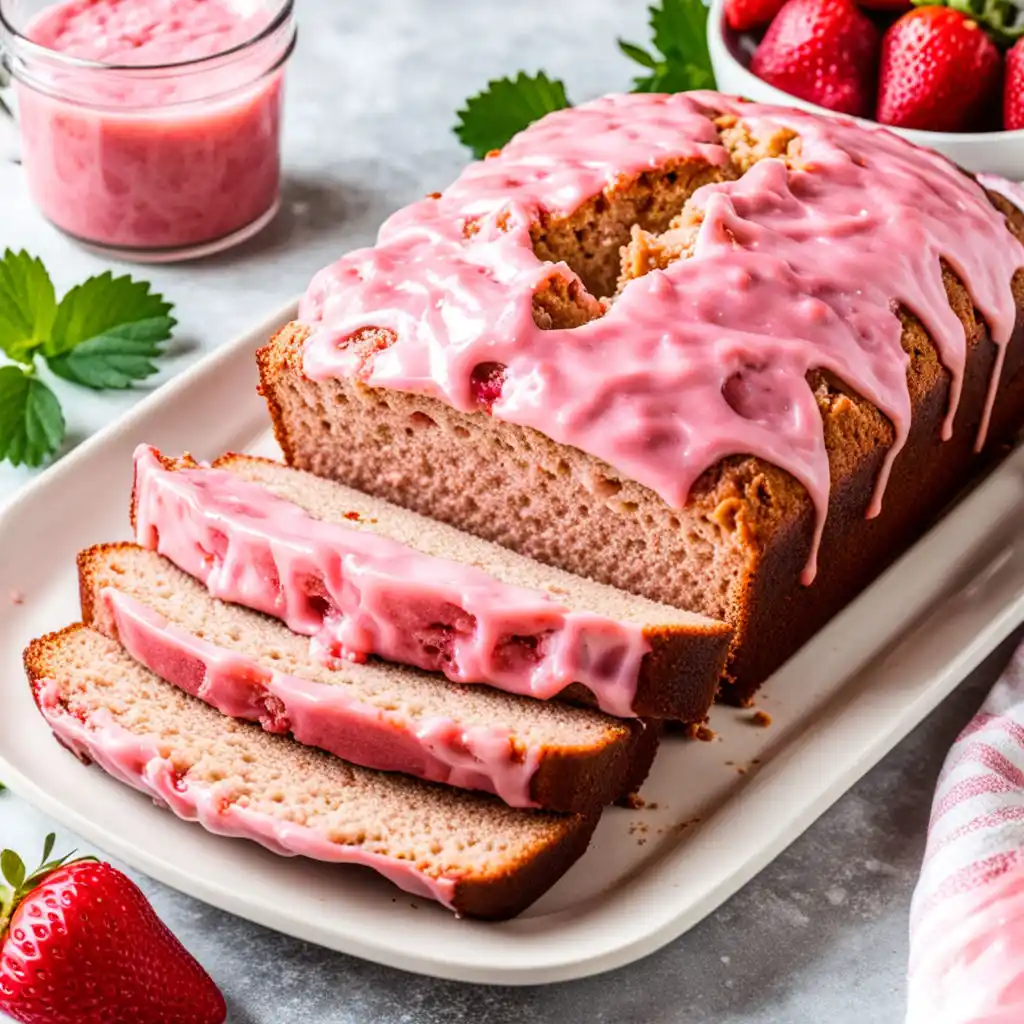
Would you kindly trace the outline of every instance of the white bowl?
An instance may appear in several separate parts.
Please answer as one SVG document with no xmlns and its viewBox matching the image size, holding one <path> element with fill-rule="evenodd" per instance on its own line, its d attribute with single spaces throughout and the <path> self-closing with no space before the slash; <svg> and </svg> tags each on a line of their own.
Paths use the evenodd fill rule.
<svg viewBox="0 0 1024 1024">
<path fill-rule="evenodd" d="M 890 128 L 894 132 L 918 145 L 938 151 L 968 171 L 994 173 L 1018 182 L 1024 178 L 1024 130 L 971 133 L 956 133 Z M 747 67 L 751 50 L 726 24 L 724 16 L 724 0 L 711 0 L 708 22 L 708 47 L 719 91 L 744 97 L 756 101 L 790 106 L 828 115 L 831 111 L 786 93 L 758 78 Z"/>
</svg>

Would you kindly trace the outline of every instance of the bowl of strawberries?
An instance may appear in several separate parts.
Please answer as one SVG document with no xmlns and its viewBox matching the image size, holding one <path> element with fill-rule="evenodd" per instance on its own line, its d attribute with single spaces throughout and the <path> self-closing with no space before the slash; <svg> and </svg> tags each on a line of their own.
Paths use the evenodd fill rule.
<svg viewBox="0 0 1024 1024">
<path fill-rule="evenodd" d="M 760 101 L 846 115 L 885 126 L 916 143 L 937 150 L 971 172 L 989 172 L 1017 180 L 1024 178 L 1024 12 L 1011 0 L 712 0 L 708 24 L 708 46 L 719 89 Z"/>
</svg>

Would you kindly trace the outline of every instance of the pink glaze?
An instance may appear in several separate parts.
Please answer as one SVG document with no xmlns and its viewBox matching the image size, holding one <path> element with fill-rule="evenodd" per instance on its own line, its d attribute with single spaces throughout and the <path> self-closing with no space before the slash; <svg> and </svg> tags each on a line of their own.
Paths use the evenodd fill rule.
<svg viewBox="0 0 1024 1024">
<path fill-rule="evenodd" d="M 258 42 L 249 43 L 270 25 L 277 3 L 239 9 L 223 0 L 70 0 L 44 9 L 24 31 L 27 38 L 55 54 L 41 57 L 27 52 L 17 76 L 23 159 L 33 197 L 48 218 L 68 233 L 95 244 L 132 249 L 176 249 L 213 241 L 246 227 L 275 208 L 279 190 L 279 129 L 282 83 L 280 67 L 290 47 L 293 32 L 290 22 Z M 56 58 L 55 53 L 91 62 L 81 66 Z M 246 47 L 230 58 L 209 59 L 237 47 Z M 147 67 L 175 64 L 173 71 L 148 72 Z"/>
<path fill-rule="evenodd" d="M 927 950 L 927 957 L 910 963 L 908 1024 L 1019 1024 L 1024 1018 L 1024 865 L 1019 864 L 986 882 L 949 897 L 929 915 L 920 933 L 914 936 L 914 949 Z"/>
<path fill-rule="evenodd" d="M 962 384 L 966 347 L 963 327 L 948 305 L 939 264 L 945 258 L 964 282 L 999 348 L 989 405 L 1017 313 L 1009 285 L 1024 253 L 978 185 L 943 158 L 889 134 L 844 120 L 747 102 L 709 92 L 613 96 L 549 115 L 510 142 L 499 155 L 471 165 L 439 199 L 428 198 L 399 211 L 382 226 L 376 246 L 351 253 L 316 275 L 300 307 L 300 318 L 315 327 L 304 352 L 304 371 L 315 380 L 354 375 L 369 385 L 431 395 L 467 413 L 480 408 L 472 371 L 483 363 L 504 366 L 504 380 L 490 413 L 592 454 L 681 508 L 699 475 L 726 456 L 751 453 L 788 471 L 805 486 L 818 512 L 814 549 L 803 578 L 810 583 L 829 498 L 829 467 L 819 410 L 804 377 L 812 368 L 828 369 L 877 406 L 894 424 L 896 439 L 879 477 L 868 515 L 878 514 L 889 470 L 907 435 L 911 411 L 897 302 L 914 312 L 928 330 L 953 381 L 943 437 L 949 438 Z M 533 254 L 529 228 L 543 215 L 565 215 L 615 181 L 678 159 L 728 162 L 711 117 L 734 113 L 756 133 L 785 126 L 801 137 L 800 167 L 789 171 L 780 159 L 763 160 L 737 181 L 705 185 L 690 200 L 703 219 L 693 256 L 629 282 L 602 317 L 574 329 L 543 331 L 532 320 L 532 295 L 549 278 L 577 279 L 567 265 L 544 263 Z M 391 329 L 398 340 L 374 354 L 346 344 L 356 331 L 368 327 Z"/>
<path fill-rule="evenodd" d="M 449 717 L 415 718 L 402 708 L 386 711 L 347 696 L 345 689 L 271 671 L 246 656 L 228 651 L 165 620 L 162 616 L 129 595 L 107 587 L 102 594 L 105 614 L 122 646 L 134 658 L 157 675 L 230 716 L 259 722 L 270 733 L 292 733 L 299 742 L 324 749 L 347 761 L 373 769 L 401 772 L 434 782 L 493 793 L 513 807 L 537 807 L 529 791 L 543 752 L 535 745 L 518 754 L 510 731 L 497 725 L 464 727 Z"/>
<path fill-rule="evenodd" d="M 564 608 L 547 593 L 505 584 L 480 569 L 423 553 L 391 539 L 338 523 L 321 521 L 263 487 L 218 469 L 165 471 L 154 448 L 142 445 L 135 453 L 136 536 L 140 545 L 157 551 L 204 584 L 213 596 L 278 617 L 297 633 L 311 637 L 321 657 L 361 660 L 370 654 L 444 674 L 459 683 L 487 683 L 506 691 L 548 700 L 574 681 L 588 686 L 605 712 L 630 718 L 642 661 L 650 647 L 640 625 Z"/>
<path fill-rule="evenodd" d="M 147 794 L 181 818 L 198 822 L 211 833 L 254 841 L 282 856 L 302 856 L 327 862 L 356 864 L 371 868 L 402 889 L 418 897 L 435 900 L 451 909 L 458 877 L 431 877 L 411 862 L 374 853 L 358 846 L 334 842 L 313 828 L 266 815 L 249 809 L 242 801 L 234 801 L 228 783 L 210 785 L 196 782 L 178 773 L 170 759 L 162 755 L 158 736 L 138 736 L 120 727 L 105 708 L 90 714 L 87 724 L 72 715 L 61 704 L 57 683 L 47 680 L 37 687 L 37 700 L 41 713 L 58 739 L 80 758 L 92 761 L 117 780 Z"/>
</svg>

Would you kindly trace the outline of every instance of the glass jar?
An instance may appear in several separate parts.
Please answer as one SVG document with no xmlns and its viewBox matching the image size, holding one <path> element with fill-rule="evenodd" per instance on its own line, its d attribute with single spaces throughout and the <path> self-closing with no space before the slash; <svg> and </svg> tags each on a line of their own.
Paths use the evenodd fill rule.
<svg viewBox="0 0 1024 1024">
<path fill-rule="evenodd" d="M 173 4 L 164 6 L 168 20 L 146 25 L 146 54 L 159 53 L 162 62 L 104 62 L 43 45 L 47 32 L 64 39 L 101 31 L 103 25 L 54 26 L 57 19 L 88 18 L 104 8 L 112 11 L 121 0 L 61 3 L 44 0 L 0 0 L 0 57 L 13 82 L 22 161 L 32 197 L 46 217 L 65 233 L 106 255 L 145 263 L 193 258 L 221 250 L 252 236 L 272 219 L 280 202 L 280 129 L 284 68 L 296 42 L 292 0 L 230 0 L 217 10 L 238 11 L 243 38 L 217 50 L 218 38 L 199 39 L 212 52 L 177 60 L 177 53 L 197 49 L 187 23 L 173 16 Z"/>
</svg>

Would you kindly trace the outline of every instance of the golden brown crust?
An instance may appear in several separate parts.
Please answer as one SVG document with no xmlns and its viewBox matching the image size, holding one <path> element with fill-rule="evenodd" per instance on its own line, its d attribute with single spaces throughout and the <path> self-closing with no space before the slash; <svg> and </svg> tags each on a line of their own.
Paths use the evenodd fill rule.
<svg viewBox="0 0 1024 1024">
<path fill-rule="evenodd" d="M 308 329 L 291 323 L 259 352 L 261 383 L 282 448 L 293 465 L 341 480 L 568 570 L 665 602 L 728 620 L 735 629 L 724 697 L 744 703 L 764 680 L 925 530 L 937 513 L 983 465 L 972 453 L 996 350 L 962 283 L 947 265 L 942 270 L 951 305 L 964 325 L 968 348 L 964 385 L 952 441 L 938 437 L 949 393 L 949 377 L 919 320 L 901 308 L 913 417 L 908 443 L 897 459 L 879 518 L 864 519 L 878 470 L 894 436 L 891 425 L 880 412 L 838 380 L 818 371 L 808 377 L 822 413 L 833 486 L 816 584 L 804 588 L 799 577 L 810 550 L 814 514 L 804 488 L 782 470 L 751 457 L 726 458 L 698 479 L 686 509 L 670 510 L 652 492 L 621 478 L 612 468 L 523 428 L 497 423 L 482 414 L 463 415 L 434 400 L 331 381 L 313 385 L 301 373 L 302 344 Z M 493 466 L 500 461 L 501 473 L 533 482 L 531 465 L 554 478 L 568 466 L 572 481 L 543 481 L 557 507 L 586 506 L 588 531 L 584 538 L 563 519 L 556 537 L 541 519 L 512 515 L 489 499 L 501 476 Z M 989 434 L 992 449 L 1024 422 L 1024 343 L 1021 318 L 1007 351 L 999 397 Z M 423 446 L 403 438 L 395 428 L 413 409 L 439 426 L 446 444 L 462 436 L 465 457 L 437 475 L 423 461 Z M 350 432 L 344 454 L 327 433 L 312 441 L 301 434 L 303 405 Z M 678 673 L 696 653 L 690 649 L 662 667 L 652 655 L 642 688 L 644 714 L 664 715 L 665 705 L 649 706 L 651 680 Z M 631 513 L 596 506 L 582 481 L 588 472 L 607 482 Z M 695 545 L 718 556 L 706 573 L 678 577 L 678 564 Z M 699 721 L 698 706 L 712 694 L 697 671 L 681 686 L 692 695 L 684 719 Z M 1024 216 L 999 197 L 991 197 L 1015 235 L 1024 240 Z M 655 553 L 629 563 L 632 549 L 653 542 L 662 545 Z M 1024 270 L 1012 281 L 1018 309 L 1024 309 Z M 379 441 L 361 421 L 382 423 L 389 434 Z M 607 537 L 606 551 L 594 551 L 594 534 Z M 411 464 L 430 480 L 427 488 L 408 471 Z M 360 444 L 369 447 L 374 459 L 353 451 Z M 650 521 L 641 527 L 635 509 Z"/>
<path fill-rule="evenodd" d="M 550 746 L 546 748 L 531 782 L 531 797 L 540 807 L 564 813 L 580 813 L 615 802 L 638 787 L 649 771 L 656 752 L 660 733 L 658 729 L 646 728 L 643 721 L 622 720 L 611 726 L 602 738 L 588 747 L 578 745 L 572 748 Z M 99 595 L 104 586 L 98 571 L 106 566 L 112 552 L 138 550 L 137 546 L 127 541 L 93 546 L 80 552 L 77 558 L 79 589 L 83 623 L 119 643 L 115 622 L 109 616 L 98 613 Z M 168 468 L 183 465 L 182 460 L 163 459 Z"/>
<path fill-rule="evenodd" d="M 587 813 L 567 816 L 553 826 L 558 832 L 550 841 L 521 851 L 516 859 L 505 871 L 482 877 L 468 877 L 456 883 L 452 901 L 454 910 L 461 915 L 489 920 L 502 920 L 516 916 L 533 903 L 557 881 L 585 851 L 600 817 L 600 809 L 594 809 Z M 79 623 L 33 640 L 25 650 L 23 660 L 29 684 L 37 701 L 41 685 L 54 677 L 53 662 L 65 639 L 87 627 Z"/>
</svg>

